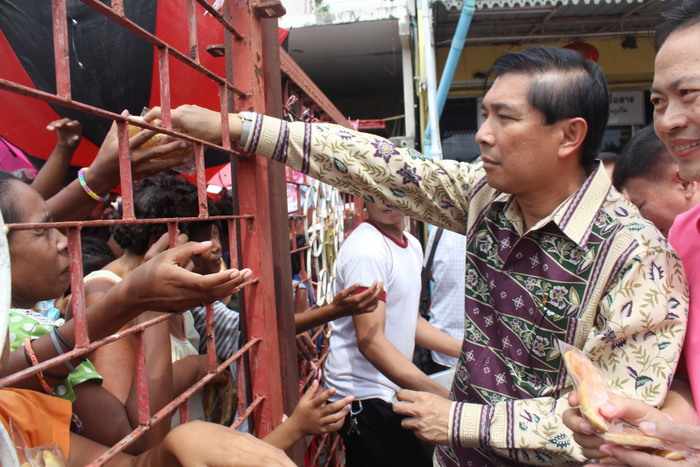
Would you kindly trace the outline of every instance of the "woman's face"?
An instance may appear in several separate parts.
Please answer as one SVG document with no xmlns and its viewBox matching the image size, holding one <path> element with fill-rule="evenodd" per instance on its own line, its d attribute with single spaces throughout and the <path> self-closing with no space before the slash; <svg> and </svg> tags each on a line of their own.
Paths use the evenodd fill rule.
<svg viewBox="0 0 700 467">
<path fill-rule="evenodd" d="M 64 294 L 70 284 L 69 260 L 66 237 L 58 230 L 53 229 L 19 230 L 11 231 L 8 237 L 11 263 L 12 291 L 12 305 L 19 307 L 31 307 L 41 300 L 57 298 Z M 46 203 L 34 189 L 20 182 L 13 182 L 7 193 L 18 212 L 19 221 L 23 223 L 49 222 L 49 215 Z"/>
</svg>

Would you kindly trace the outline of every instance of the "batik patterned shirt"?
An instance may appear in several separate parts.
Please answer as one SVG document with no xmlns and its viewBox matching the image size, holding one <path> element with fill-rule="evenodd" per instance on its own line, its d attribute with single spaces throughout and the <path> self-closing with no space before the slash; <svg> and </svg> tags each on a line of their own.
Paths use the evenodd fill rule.
<svg viewBox="0 0 700 467">
<path fill-rule="evenodd" d="M 380 199 L 400 208 L 407 215 L 466 235 L 465 304 L 465 337 L 451 393 L 452 405 L 449 422 L 450 444 L 436 449 L 436 466 L 480 466 L 530 464 L 557 465 L 585 460 L 561 419 L 572 385 L 558 350 L 558 340 L 581 348 L 602 371 L 612 390 L 657 406 L 663 402 L 678 362 L 685 332 L 688 308 L 687 285 L 681 263 L 662 235 L 613 189 L 607 175 L 599 168 L 593 171 L 582 186 L 549 215 L 527 230 L 514 197 L 489 187 L 482 165 L 449 161 L 430 161 L 411 149 L 403 149 L 382 138 L 330 124 L 290 123 L 249 113 L 244 119 L 242 142 L 247 151 L 272 158 L 345 191 L 372 201 Z"/>
</svg>

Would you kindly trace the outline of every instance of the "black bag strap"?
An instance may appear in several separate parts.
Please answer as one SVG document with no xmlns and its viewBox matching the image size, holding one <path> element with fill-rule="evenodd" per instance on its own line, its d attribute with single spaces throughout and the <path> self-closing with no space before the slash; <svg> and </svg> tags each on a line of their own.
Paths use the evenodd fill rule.
<svg viewBox="0 0 700 467">
<path fill-rule="evenodd" d="M 431 302 L 430 282 L 432 278 L 432 267 L 438 244 L 443 234 L 444 229 L 440 227 L 437 231 L 430 249 L 427 261 L 424 266 L 421 273 L 421 289 L 420 306 L 419 308 L 420 314 L 423 318 L 428 319 Z"/>
</svg>

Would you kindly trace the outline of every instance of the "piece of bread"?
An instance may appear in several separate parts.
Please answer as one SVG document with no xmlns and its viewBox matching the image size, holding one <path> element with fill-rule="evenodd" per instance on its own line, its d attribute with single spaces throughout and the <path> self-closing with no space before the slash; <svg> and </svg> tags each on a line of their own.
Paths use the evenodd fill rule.
<svg viewBox="0 0 700 467">
<path fill-rule="evenodd" d="M 626 427 L 621 431 L 609 431 L 600 435 L 605 441 L 623 446 L 643 448 L 663 450 L 664 446 L 661 440 L 644 434 L 638 429 L 631 427 Z"/>
<path fill-rule="evenodd" d="M 564 353 L 563 358 L 568 371 L 576 383 L 576 387 L 579 400 L 579 409 L 582 413 L 595 429 L 601 432 L 605 432 L 609 430 L 609 425 L 606 419 L 600 414 L 599 409 L 606 401 L 606 397 L 608 389 L 607 385 L 603 380 L 600 372 L 584 354 L 576 350 L 569 350 Z"/>
<path fill-rule="evenodd" d="M 156 133 L 150 138 L 141 145 L 140 148 L 147 149 L 162 144 L 166 138 L 166 134 Z M 135 125 L 129 125 L 127 126 L 129 138 L 131 138 L 144 129 L 140 127 Z M 142 117 L 133 117 L 132 115 L 131 119 L 134 120 L 144 121 Z"/>
</svg>

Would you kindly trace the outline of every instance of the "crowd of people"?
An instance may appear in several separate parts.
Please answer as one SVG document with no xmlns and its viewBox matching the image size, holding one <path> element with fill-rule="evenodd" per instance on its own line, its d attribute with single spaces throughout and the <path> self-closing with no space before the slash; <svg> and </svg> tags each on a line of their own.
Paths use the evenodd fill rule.
<svg viewBox="0 0 700 467">
<path fill-rule="evenodd" d="M 609 112 L 608 85 L 600 67 L 573 50 L 535 47 L 503 55 L 492 67 L 482 105 L 484 120 L 475 137 L 482 154 L 477 164 L 425 159 L 413 149 L 399 148 L 382 138 L 326 123 L 289 122 L 250 112 L 229 115 L 229 136 L 247 152 L 275 160 L 365 200 L 368 220 L 355 228 L 342 245 L 336 264 L 336 298 L 324 307 L 295 310 L 297 333 L 330 321 L 331 337 L 323 381 L 313 381 L 289 417 L 262 441 L 207 421 L 184 423 L 172 428 L 168 418 L 150 429 L 109 465 L 293 465 L 283 452 L 307 434 L 338 431 L 344 440 L 347 466 L 435 465 L 442 467 L 577 464 L 700 467 L 700 423 L 694 401 L 700 401 L 700 330 L 698 272 L 700 145 L 700 0 L 685 0 L 669 8 L 658 31 L 651 100 L 654 124 L 637 132 L 617 159 L 598 153 Z M 214 303 L 218 359 L 223 362 L 237 350 L 240 335 L 235 295 L 253 272 L 233 269 L 222 258 L 226 226 L 204 220 L 181 225 L 177 245 L 169 249 L 166 228 L 157 224 L 119 225 L 105 233 L 88 232 L 85 286 L 89 331 L 92 340 L 165 314 L 171 315 L 143 333 L 152 414 L 207 372 L 203 303 Z M 71 467 L 86 464 L 138 426 L 138 406 L 134 369 L 135 341 L 128 337 L 0 390 L 0 420 L 11 433 L 21 458 L 29 447 L 55 446 Z M 7 349 L 0 374 L 8 375 L 73 349 L 74 321 L 70 315 L 67 238 L 57 229 L 11 230 L 7 237 L 12 269 L 11 305 Z M 63 119 L 48 126 L 60 139 L 47 164 L 31 180 L 0 173 L 0 211 L 6 224 L 74 219 L 92 215 L 118 180 L 116 130 L 109 131 L 94 162 L 66 187 L 59 184 L 80 134 L 79 123 Z M 138 218 L 196 217 L 197 190 L 172 170 L 188 156 L 185 143 L 168 139 L 144 148 L 154 133 L 143 130 L 129 140 L 136 183 L 133 203 Z M 582 350 L 602 376 L 606 401 L 591 415 L 585 394 L 575 389 L 562 357 L 561 342 Z M 221 137 L 220 112 L 187 104 L 172 110 L 175 129 L 218 144 Z M 680 455 L 671 460 L 661 451 L 616 444 L 602 436 L 600 419 L 654 439 Z M 433 225 L 425 256 L 419 241 L 405 230 L 405 215 Z M 449 390 L 432 376 L 454 367 L 454 377 Z M 431 351 L 427 363 L 414 360 L 416 346 Z M 157 123 L 161 110 L 155 107 L 143 118 Z"/>
</svg>

